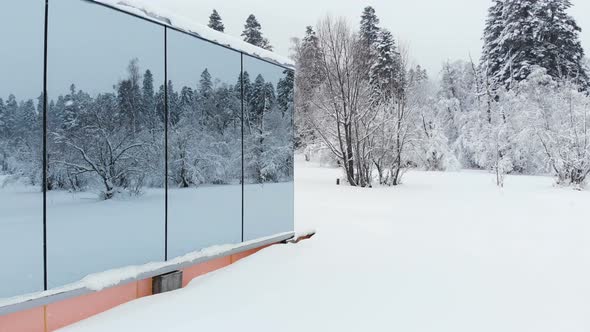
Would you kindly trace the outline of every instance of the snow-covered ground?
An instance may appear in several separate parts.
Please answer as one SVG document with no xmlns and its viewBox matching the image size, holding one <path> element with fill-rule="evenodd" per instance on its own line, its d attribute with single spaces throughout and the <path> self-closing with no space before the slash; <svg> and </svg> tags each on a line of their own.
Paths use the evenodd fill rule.
<svg viewBox="0 0 590 332">
<path fill-rule="evenodd" d="M 70 332 L 115 331 L 413 331 L 459 332 L 590 331 L 590 193 L 552 187 L 552 179 L 543 177 L 509 177 L 503 190 L 495 188 L 492 175 L 476 172 L 444 173 L 410 172 L 400 188 L 361 189 L 334 185 L 341 171 L 321 168 L 299 161 L 296 170 L 296 228 L 301 229 L 316 228 L 318 233 L 313 239 L 296 244 L 272 246 L 229 267 L 194 280 L 186 289 L 134 301 L 65 329 Z"/>
</svg>

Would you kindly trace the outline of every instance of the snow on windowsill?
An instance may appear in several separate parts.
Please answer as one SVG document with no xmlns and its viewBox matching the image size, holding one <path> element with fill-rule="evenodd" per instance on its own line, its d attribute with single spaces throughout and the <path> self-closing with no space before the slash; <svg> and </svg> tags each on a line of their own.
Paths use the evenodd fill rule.
<svg viewBox="0 0 590 332">
<path fill-rule="evenodd" d="M 125 12 L 142 17 L 152 21 L 156 21 L 216 43 L 220 44 L 253 56 L 290 68 L 294 68 L 294 62 L 288 58 L 250 44 L 245 42 L 240 39 L 212 29 L 195 21 L 181 15 L 162 8 L 148 0 L 92 0 L 92 1 L 116 8 Z"/>
<path fill-rule="evenodd" d="M 137 280 L 144 275 L 167 268 L 188 265 L 193 262 L 207 258 L 221 257 L 235 250 L 283 237 L 293 236 L 293 231 L 283 233 L 236 244 L 219 245 L 210 247 L 175 258 L 166 262 L 153 262 L 142 265 L 130 266 L 106 271 L 89 275 L 77 282 L 60 287 L 41 292 L 33 293 L 4 299 L 0 299 L 0 308 L 11 306 L 61 294 L 79 290 L 88 290 L 92 292 L 97 292 L 112 287 L 120 285 L 127 281 Z"/>
</svg>

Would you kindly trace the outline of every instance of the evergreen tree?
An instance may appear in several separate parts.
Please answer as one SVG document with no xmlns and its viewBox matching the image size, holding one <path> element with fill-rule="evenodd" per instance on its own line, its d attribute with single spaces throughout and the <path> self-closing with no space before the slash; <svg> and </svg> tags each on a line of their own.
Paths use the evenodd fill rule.
<svg viewBox="0 0 590 332">
<path fill-rule="evenodd" d="M 543 45 L 538 56 L 540 60 L 540 66 L 547 69 L 549 75 L 553 77 L 565 77 L 574 79 L 580 85 L 584 87 L 588 87 L 588 74 L 584 65 L 584 52 L 579 38 L 580 28 L 575 21 L 567 12 L 572 6 L 571 0 L 543 0 L 538 2 L 539 7 L 536 12 L 541 21 L 539 37 L 540 41 Z"/>
<path fill-rule="evenodd" d="M 426 69 L 424 69 L 419 65 L 417 65 L 415 71 L 415 81 L 418 82 L 423 82 L 428 80 L 429 78 L 428 74 Z"/>
<path fill-rule="evenodd" d="M 176 126 L 180 119 L 181 114 L 180 103 L 180 98 L 177 92 L 175 92 L 174 87 L 172 80 L 168 80 L 168 103 L 169 123 L 172 127 Z M 162 89 L 163 91 L 163 86 Z"/>
<path fill-rule="evenodd" d="M 0 98 L 0 136 L 1 138 L 4 134 L 6 129 L 5 122 L 5 115 L 6 109 L 5 111 L 5 106 L 4 102 L 2 98 Z"/>
<path fill-rule="evenodd" d="M 486 79 L 490 82 L 498 80 L 497 74 L 498 76 L 505 60 L 505 55 L 506 51 L 501 49 L 501 39 L 504 29 L 504 9 L 506 0 L 494 0 L 493 4 L 488 11 L 488 17 L 486 20 L 483 39 L 484 43 L 481 60 L 481 66 Z"/>
<path fill-rule="evenodd" d="M 242 98 L 242 84 L 243 86 L 244 104 L 245 104 L 247 108 L 249 104 L 252 97 L 252 84 L 251 82 L 249 73 L 246 71 L 244 71 L 243 74 L 240 74 L 236 83 L 235 88 L 236 93 L 239 98 Z"/>
<path fill-rule="evenodd" d="M 156 111 L 160 123 L 167 125 L 165 121 L 165 115 L 166 111 L 165 102 L 165 87 L 162 83 L 159 88 L 157 93 L 156 93 L 154 98 Z"/>
<path fill-rule="evenodd" d="M 179 109 L 178 116 L 181 117 L 186 116 L 191 113 L 192 107 L 194 103 L 194 92 L 192 88 L 186 86 L 181 89 L 179 100 Z"/>
<path fill-rule="evenodd" d="M 376 45 L 379 41 L 381 33 L 378 25 L 380 21 L 375 12 L 373 7 L 368 6 L 363 11 L 361 17 L 359 37 L 361 45 L 359 49 L 361 53 L 360 58 L 362 63 L 361 68 L 367 76 L 367 79 L 369 79 L 371 69 L 374 64 L 378 61 L 377 57 L 379 56 L 376 49 Z M 392 35 L 391 38 L 393 40 Z"/>
<path fill-rule="evenodd" d="M 65 131 L 65 130 L 69 130 L 77 126 L 76 121 L 78 118 L 79 111 L 78 110 L 78 105 L 76 105 L 75 96 L 76 98 L 76 84 L 71 84 L 70 87 L 70 93 L 65 96 L 65 101 L 63 113 L 61 129 Z"/>
<path fill-rule="evenodd" d="M 512 0 L 505 3 L 504 14 L 504 29 L 499 42 L 505 60 L 499 71 L 497 78 L 508 87 L 512 86 L 516 82 L 526 79 L 532 70 L 532 66 L 541 64 L 539 56 L 542 52 L 541 48 L 544 46 L 535 39 L 539 28 L 538 23 L 535 17 L 537 0 Z"/>
<path fill-rule="evenodd" d="M 250 120 L 254 127 L 260 129 L 262 126 L 263 119 L 266 108 L 267 102 L 267 86 L 265 80 L 262 75 L 258 75 L 252 85 L 251 91 L 250 108 Z"/>
<path fill-rule="evenodd" d="M 372 6 L 367 6 L 363 11 L 361 16 L 360 29 L 360 38 L 366 47 L 371 47 L 377 40 L 379 36 L 379 32 L 380 28 L 378 26 L 380 22 L 379 18 L 376 15 L 375 10 Z"/>
<path fill-rule="evenodd" d="M 321 64 L 321 52 L 319 46 L 319 41 L 316 33 L 311 26 L 308 26 L 304 37 L 301 44 L 301 52 L 300 57 L 298 60 L 298 68 L 300 77 L 304 80 L 302 83 L 312 90 L 319 86 L 323 78 L 323 70 Z"/>
<path fill-rule="evenodd" d="M 212 77 L 209 72 L 207 68 L 202 72 L 201 77 L 199 83 L 199 93 L 201 98 L 204 99 L 208 99 L 212 96 L 213 90 L 213 86 Z"/>
<path fill-rule="evenodd" d="M 11 94 L 8 98 L 5 105 L 4 110 L 4 115 L 5 137 L 9 138 L 13 137 L 16 133 L 17 128 L 16 127 L 17 121 L 18 107 L 18 103 L 15 95 Z"/>
<path fill-rule="evenodd" d="M 214 8 L 213 11 L 209 18 L 209 22 L 208 26 L 213 29 L 217 31 L 224 32 L 225 28 L 225 27 L 220 16 L 217 11 Z"/>
<path fill-rule="evenodd" d="M 272 51 L 273 49 L 268 39 L 264 38 L 261 29 L 262 29 L 260 24 L 257 20 L 255 16 L 251 14 L 247 19 L 246 23 L 244 27 L 244 31 L 242 32 L 241 36 L 243 36 L 245 41 L 253 45 Z"/>
<path fill-rule="evenodd" d="M 285 76 L 278 81 L 277 86 L 277 103 L 283 115 L 288 112 L 291 107 L 293 102 L 294 78 L 294 72 L 291 70 L 286 70 L 283 72 Z"/>
<path fill-rule="evenodd" d="M 263 115 L 269 113 L 273 110 L 276 103 L 276 96 L 274 87 L 272 83 L 271 82 L 267 82 L 264 86 L 264 102 Z"/>
<path fill-rule="evenodd" d="M 141 77 L 138 64 L 138 59 L 133 59 L 128 66 L 128 78 L 120 82 L 118 88 L 118 103 L 122 118 L 125 124 L 133 134 L 138 133 L 142 124 L 146 121 L 145 120 L 141 111 L 143 108 Z"/>
<path fill-rule="evenodd" d="M 142 92 L 143 110 L 146 115 L 152 115 L 155 105 L 155 96 L 153 76 L 152 72 L 148 68 L 144 75 L 142 88 Z"/>
<path fill-rule="evenodd" d="M 393 35 L 388 30 L 384 30 L 379 33 L 378 40 L 374 43 L 375 47 L 375 61 L 370 70 L 370 83 L 376 96 L 381 100 L 388 100 L 394 96 L 399 80 L 400 70 L 400 56 L 397 50 Z"/>
<path fill-rule="evenodd" d="M 20 128 L 19 133 L 18 133 L 21 137 L 25 136 L 29 134 L 36 129 L 37 119 L 37 115 L 34 102 L 32 99 L 22 103 L 19 107 L 19 110 L 17 116 L 17 127 Z"/>
<path fill-rule="evenodd" d="M 484 43 L 481 62 L 483 70 L 489 85 L 494 89 L 503 86 L 509 89 L 529 76 L 535 66 L 545 68 L 552 77 L 560 79 L 574 79 L 584 89 L 588 87 L 588 76 L 583 64 L 584 53 L 579 38 L 580 28 L 572 17 L 567 14 L 567 10 L 572 6 L 570 0 L 495 0 L 489 11 L 483 38 Z"/>
</svg>

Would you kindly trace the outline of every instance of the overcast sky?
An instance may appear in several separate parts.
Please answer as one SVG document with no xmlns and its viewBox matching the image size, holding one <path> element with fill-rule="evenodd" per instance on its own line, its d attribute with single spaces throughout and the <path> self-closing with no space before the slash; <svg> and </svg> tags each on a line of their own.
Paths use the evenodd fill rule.
<svg viewBox="0 0 590 332">
<path fill-rule="evenodd" d="M 210 12 L 214 7 L 218 10 L 224 21 L 227 33 L 236 36 L 240 36 L 246 17 L 253 12 L 262 24 L 264 33 L 271 41 L 278 53 L 288 56 L 290 45 L 290 38 L 294 36 L 302 36 L 305 26 L 316 24 L 319 19 L 328 13 L 339 16 L 345 16 L 357 26 L 363 8 L 368 5 L 372 5 L 380 18 L 382 26 L 391 30 L 399 40 L 409 45 L 412 57 L 416 63 L 425 66 L 430 72 L 438 73 L 442 62 L 447 59 L 468 59 L 470 54 L 476 59 L 480 55 L 482 30 L 489 5 L 492 0 L 374 0 L 370 1 L 354 0 L 152 0 L 172 10 L 176 10 L 206 25 Z M 583 29 L 582 44 L 590 55 L 590 0 L 572 0 L 574 6 L 571 13 Z"/>
</svg>

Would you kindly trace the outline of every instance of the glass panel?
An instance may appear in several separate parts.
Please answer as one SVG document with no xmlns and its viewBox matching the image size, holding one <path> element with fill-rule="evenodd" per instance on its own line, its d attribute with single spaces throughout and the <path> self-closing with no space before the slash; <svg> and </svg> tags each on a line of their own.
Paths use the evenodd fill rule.
<svg viewBox="0 0 590 332">
<path fill-rule="evenodd" d="M 43 130 L 42 126 L 43 110 L 42 98 L 43 84 L 44 29 L 44 1 L 40 0 L 6 1 L 0 13 L 0 35 L 3 45 L 0 49 L 0 261 L 2 265 L 0 271 L 0 298 L 43 290 L 43 235 L 42 152 Z"/>
<path fill-rule="evenodd" d="M 49 286 L 54 287 L 78 280 L 88 274 L 133 264 L 164 260 L 165 191 L 164 186 L 164 145 L 165 139 L 164 120 L 164 27 L 101 6 L 78 0 L 60 0 L 50 2 L 49 51 L 49 94 L 47 223 L 48 231 L 48 270 Z"/>
<path fill-rule="evenodd" d="M 169 123 L 169 189 L 168 194 L 169 256 L 174 257 L 214 245 L 241 242 L 242 212 L 241 101 L 241 91 L 236 89 L 241 69 L 240 54 L 179 32 L 168 30 Z"/>
<path fill-rule="evenodd" d="M 293 157 L 293 72 L 244 55 L 244 82 L 245 100 L 244 123 L 244 237 L 245 241 L 294 230 Z"/>
</svg>

